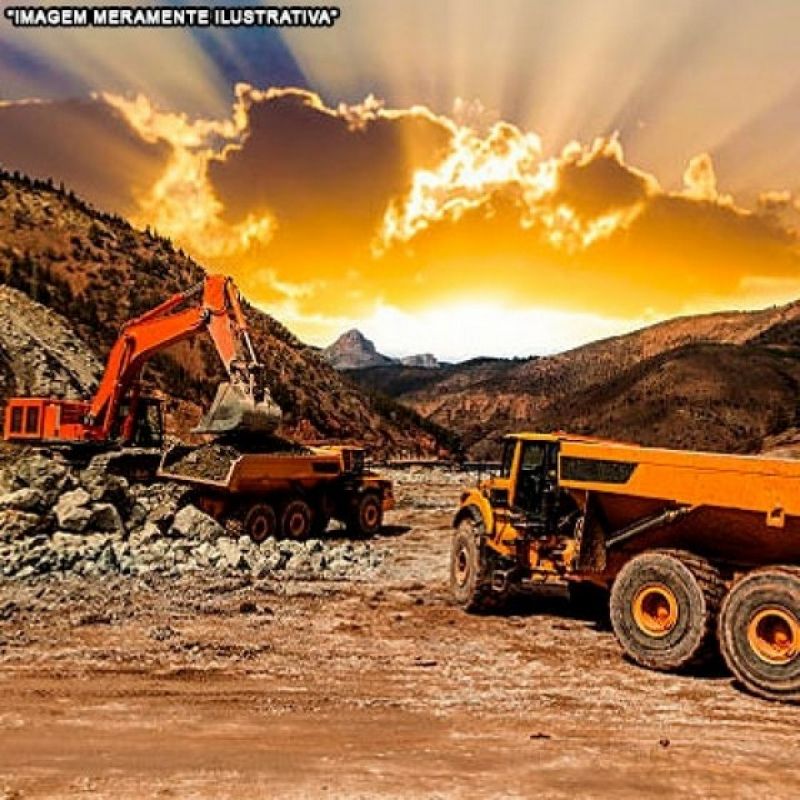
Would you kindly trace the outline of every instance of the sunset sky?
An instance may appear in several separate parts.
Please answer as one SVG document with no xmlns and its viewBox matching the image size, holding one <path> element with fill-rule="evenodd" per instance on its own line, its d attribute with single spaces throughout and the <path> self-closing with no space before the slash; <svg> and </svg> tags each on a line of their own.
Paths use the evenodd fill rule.
<svg viewBox="0 0 800 800">
<path fill-rule="evenodd" d="M 314 29 L 22 29 L 0 16 L 0 162 L 5 168 L 62 181 L 95 204 L 173 238 L 208 268 L 233 273 L 246 295 L 310 343 L 325 345 L 349 327 L 358 327 L 390 356 L 430 351 L 442 359 L 552 352 L 678 314 L 761 307 L 800 298 L 800 3 L 782 0 L 496 0 L 345 0 L 334 27 Z"/>
</svg>

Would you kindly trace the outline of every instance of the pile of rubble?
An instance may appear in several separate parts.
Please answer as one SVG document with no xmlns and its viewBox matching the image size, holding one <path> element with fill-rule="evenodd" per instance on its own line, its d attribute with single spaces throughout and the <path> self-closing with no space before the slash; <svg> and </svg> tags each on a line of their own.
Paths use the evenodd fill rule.
<svg viewBox="0 0 800 800">
<path fill-rule="evenodd" d="M 293 541 L 269 539 L 259 545 L 229 531 L 188 502 L 186 488 L 170 483 L 129 484 L 125 479 L 107 472 L 107 457 L 96 457 L 86 468 L 80 470 L 37 452 L 6 466 L 0 473 L 0 576 L 24 579 L 46 574 L 68 573 L 90 577 L 107 574 L 138 575 L 154 573 L 176 577 L 190 573 L 248 573 L 257 579 L 271 576 L 296 578 L 357 579 L 370 576 L 383 561 L 384 549 L 375 543 L 326 540 Z"/>
</svg>

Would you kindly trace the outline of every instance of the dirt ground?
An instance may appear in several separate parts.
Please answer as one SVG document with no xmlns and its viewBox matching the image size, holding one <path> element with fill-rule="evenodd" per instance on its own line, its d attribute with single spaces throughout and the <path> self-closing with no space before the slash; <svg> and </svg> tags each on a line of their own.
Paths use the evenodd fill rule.
<svg viewBox="0 0 800 800">
<path fill-rule="evenodd" d="M 0 798 L 57 797 L 266 797 L 539 798 L 608 797 L 800 798 L 800 709 L 763 702 L 740 692 L 723 673 L 698 678 L 651 673 L 623 661 L 612 634 L 572 615 L 564 598 L 553 597 L 526 604 L 504 617 L 470 617 L 447 603 L 446 580 L 451 513 L 458 496 L 458 478 L 409 474 L 396 486 L 400 506 L 387 520 L 391 527 L 378 541 L 390 553 L 374 580 L 282 582 L 232 578 L 41 580 L 0 585 Z"/>
</svg>

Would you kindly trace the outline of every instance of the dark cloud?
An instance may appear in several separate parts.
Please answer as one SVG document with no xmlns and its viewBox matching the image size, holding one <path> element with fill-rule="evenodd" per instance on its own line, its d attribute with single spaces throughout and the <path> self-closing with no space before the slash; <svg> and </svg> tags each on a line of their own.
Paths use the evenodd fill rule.
<svg viewBox="0 0 800 800">
<path fill-rule="evenodd" d="M 172 148 L 164 142 L 152 144 L 143 140 L 116 110 L 100 100 L 70 100 L 64 101 L 21 103 L 0 106 L 0 163 L 8 170 L 17 170 L 30 176 L 60 182 L 100 208 L 128 215 L 136 211 L 138 198 L 158 180 L 166 165 Z"/>
<path fill-rule="evenodd" d="M 553 199 L 555 203 L 566 203 L 580 215 L 587 218 L 597 217 L 615 210 L 635 205 L 644 200 L 647 195 L 647 183 L 645 179 L 620 162 L 616 156 L 610 154 L 602 153 L 587 161 L 565 162 L 559 170 L 559 185 Z"/>
<path fill-rule="evenodd" d="M 230 220 L 240 219 L 253 212 L 270 210 L 278 222 L 277 247 L 288 237 L 294 243 L 333 236 L 340 242 L 345 235 L 367 248 L 391 198 L 407 192 L 415 169 L 433 166 L 443 156 L 450 139 L 450 130 L 430 116 L 408 112 L 391 118 L 379 116 L 361 122 L 318 106 L 314 97 L 294 90 L 254 103 L 249 110 L 248 134 L 241 148 L 229 149 L 224 159 L 210 162 L 209 172 L 212 185 Z"/>
</svg>

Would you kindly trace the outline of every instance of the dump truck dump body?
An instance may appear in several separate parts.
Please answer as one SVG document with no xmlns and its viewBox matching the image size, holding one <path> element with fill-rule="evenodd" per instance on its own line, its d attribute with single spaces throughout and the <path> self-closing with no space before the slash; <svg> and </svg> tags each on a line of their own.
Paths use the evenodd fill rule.
<svg viewBox="0 0 800 800">
<path fill-rule="evenodd" d="M 618 543 L 628 551 L 656 547 L 686 548 L 736 564 L 754 566 L 784 561 L 800 563 L 800 462 L 754 457 L 678 451 L 601 443 L 561 442 L 558 458 L 558 485 L 582 502 L 592 499 L 598 516 L 603 518 L 609 539 L 642 520 L 654 518 L 671 509 L 686 511 L 670 523 L 652 528 Z"/>
<path fill-rule="evenodd" d="M 800 702 L 800 463 L 789 460 L 667 450 L 558 434 L 517 434 L 508 436 L 500 474 L 463 493 L 456 517 L 451 562 L 451 587 L 456 600 L 469 611 L 497 608 L 511 592 L 535 591 L 542 583 L 565 582 L 577 596 L 584 587 L 610 590 L 611 623 L 624 650 L 636 662 L 655 669 L 683 669 L 709 658 L 721 644 L 723 656 L 740 682 L 762 696 Z"/>
</svg>

